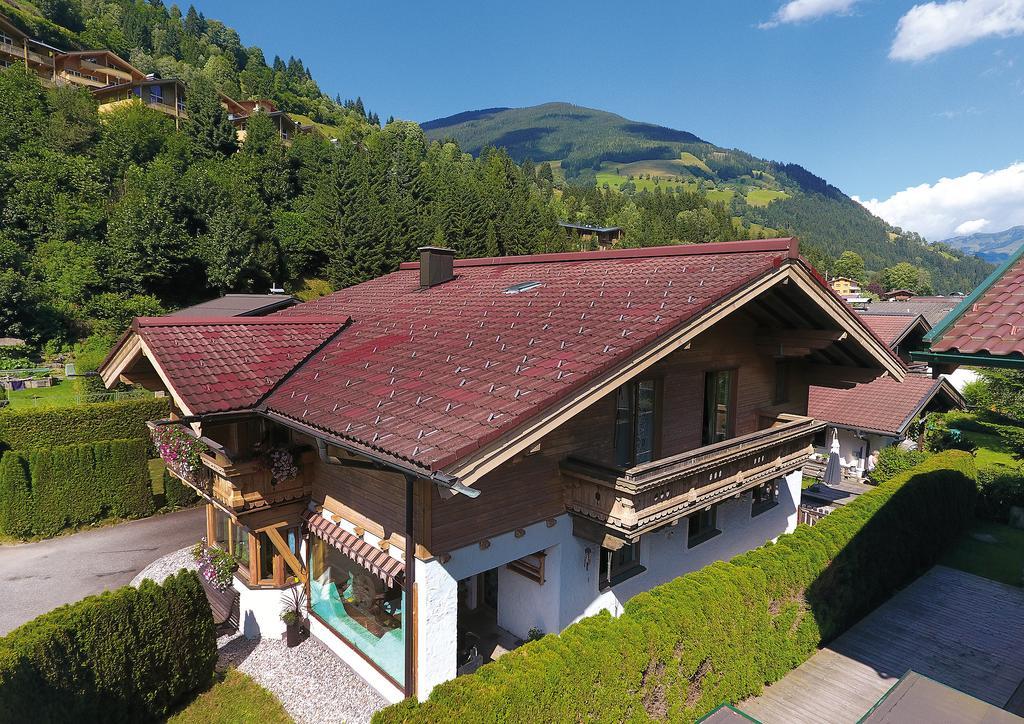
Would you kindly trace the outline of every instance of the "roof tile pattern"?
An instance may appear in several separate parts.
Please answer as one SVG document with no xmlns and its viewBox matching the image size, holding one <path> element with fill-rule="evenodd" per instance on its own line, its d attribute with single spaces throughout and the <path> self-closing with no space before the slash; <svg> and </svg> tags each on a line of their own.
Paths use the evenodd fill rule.
<svg viewBox="0 0 1024 724">
<path fill-rule="evenodd" d="M 940 338 L 931 343 L 932 352 L 951 352 L 968 354 L 981 353 L 997 356 L 1011 356 L 1024 357 L 1024 255 L 1013 264 L 985 290 L 977 300 L 963 311 L 952 326 L 943 331 Z"/>
<path fill-rule="evenodd" d="M 733 291 L 778 267 L 792 251 L 791 239 L 650 249 L 455 262 L 456 279 L 429 289 L 420 289 L 417 264 L 268 317 L 285 320 L 293 315 L 351 314 L 353 323 L 277 387 L 264 401 L 267 409 L 310 426 L 434 470 L 455 462 L 527 420 L 576 388 L 627 360 L 631 355 Z M 519 293 L 507 293 L 511 286 L 536 281 L 540 285 Z"/>
<path fill-rule="evenodd" d="M 943 381 L 926 375 L 908 374 L 902 383 L 895 381 L 892 377 L 886 376 L 845 389 L 811 386 L 809 390 L 808 415 L 818 420 L 828 422 L 839 426 L 899 435 L 903 434 L 913 415 L 937 393 Z"/>
<path fill-rule="evenodd" d="M 340 329 L 348 319 L 344 317 L 333 316 L 329 318 L 256 319 L 224 318 L 205 318 L 191 319 L 179 317 L 137 318 L 132 327 L 152 351 L 173 389 L 194 415 L 243 409 L 253 406 L 290 370 Z"/>
<path fill-rule="evenodd" d="M 900 339 L 912 324 L 917 320 L 917 316 L 887 315 L 877 315 L 861 314 L 860 317 L 871 330 L 884 342 L 891 347 L 896 341 Z"/>
</svg>

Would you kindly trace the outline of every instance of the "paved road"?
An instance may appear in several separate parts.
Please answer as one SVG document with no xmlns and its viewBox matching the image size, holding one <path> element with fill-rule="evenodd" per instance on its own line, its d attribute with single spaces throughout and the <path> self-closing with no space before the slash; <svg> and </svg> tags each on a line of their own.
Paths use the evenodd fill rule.
<svg viewBox="0 0 1024 724">
<path fill-rule="evenodd" d="M 195 508 L 38 542 L 0 547 L 0 636 L 40 614 L 66 603 L 76 601 L 86 596 L 128 584 L 137 573 L 157 558 L 196 542 L 204 533 L 205 509 Z"/>
</svg>

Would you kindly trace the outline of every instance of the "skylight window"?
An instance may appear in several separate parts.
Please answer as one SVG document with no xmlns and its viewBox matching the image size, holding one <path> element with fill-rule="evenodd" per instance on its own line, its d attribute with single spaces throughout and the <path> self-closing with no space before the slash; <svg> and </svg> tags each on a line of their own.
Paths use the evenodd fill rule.
<svg viewBox="0 0 1024 724">
<path fill-rule="evenodd" d="M 526 281 L 511 286 L 504 290 L 503 294 L 517 294 L 529 291 L 539 287 L 543 286 L 543 283 L 539 281 Z"/>
</svg>

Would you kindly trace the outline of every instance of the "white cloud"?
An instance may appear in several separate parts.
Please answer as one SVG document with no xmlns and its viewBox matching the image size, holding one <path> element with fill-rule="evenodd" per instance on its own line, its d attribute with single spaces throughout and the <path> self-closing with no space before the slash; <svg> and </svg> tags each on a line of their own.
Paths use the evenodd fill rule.
<svg viewBox="0 0 1024 724">
<path fill-rule="evenodd" d="M 965 221 L 954 229 L 956 235 L 969 235 L 980 231 L 990 224 L 989 220 L 982 218 Z"/>
<path fill-rule="evenodd" d="M 918 232 L 930 240 L 939 240 L 963 233 L 972 233 L 982 228 L 997 231 L 1024 223 L 1024 162 L 1016 162 L 1005 168 L 983 172 L 972 172 L 956 178 L 943 178 L 933 184 L 924 184 L 903 190 L 884 200 L 872 199 L 867 201 L 853 197 L 871 212 L 892 224 L 907 230 Z"/>
<path fill-rule="evenodd" d="M 762 29 L 772 28 L 782 24 L 798 23 L 815 20 L 828 15 L 841 14 L 848 14 L 853 5 L 860 0 L 790 0 L 781 7 L 770 20 L 758 25 Z"/>
<path fill-rule="evenodd" d="M 889 53 L 891 60 L 920 61 L 951 49 L 969 45 L 983 38 L 994 36 L 1005 37 L 1024 34 L 1024 0 L 949 0 L 945 2 L 930 2 L 912 7 L 897 23 L 896 35 Z"/>
</svg>

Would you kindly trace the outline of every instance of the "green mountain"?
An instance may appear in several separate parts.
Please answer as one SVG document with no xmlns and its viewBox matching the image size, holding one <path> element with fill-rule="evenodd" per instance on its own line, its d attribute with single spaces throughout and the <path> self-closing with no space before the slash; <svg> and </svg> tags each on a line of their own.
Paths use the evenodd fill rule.
<svg viewBox="0 0 1024 724">
<path fill-rule="evenodd" d="M 971 254 L 992 263 L 1000 263 L 1004 261 L 1018 249 L 1024 242 L 1024 226 L 1019 225 L 999 232 L 984 233 L 980 232 L 968 235 L 958 236 L 944 240 L 944 243 L 967 254 Z"/>
<path fill-rule="evenodd" d="M 672 190 L 701 191 L 726 205 L 734 217 L 767 233 L 796 234 L 817 265 L 826 266 L 847 249 L 861 254 L 869 271 L 878 271 L 905 261 L 928 270 L 939 293 L 973 289 L 990 271 L 990 265 L 943 244 L 929 244 L 917 234 L 894 227 L 875 216 L 836 187 L 797 164 L 762 159 L 740 150 L 718 146 L 689 132 L 630 120 L 612 113 L 564 103 L 549 103 L 525 108 L 492 108 L 466 112 L 420 124 L 430 139 L 455 139 L 463 149 L 475 154 L 489 146 L 505 147 L 516 161 L 549 162 L 567 183 L 637 193 Z M 603 224 L 606 219 L 590 219 Z"/>
</svg>

